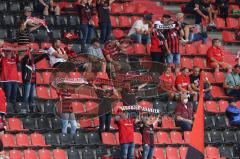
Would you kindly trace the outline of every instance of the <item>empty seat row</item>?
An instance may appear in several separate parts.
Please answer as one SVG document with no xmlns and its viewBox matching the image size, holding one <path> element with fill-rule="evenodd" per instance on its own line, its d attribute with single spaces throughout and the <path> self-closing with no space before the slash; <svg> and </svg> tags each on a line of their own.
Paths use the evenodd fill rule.
<svg viewBox="0 0 240 159">
<path fill-rule="evenodd" d="M 93 159 L 95 158 L 95 154 L 93 149 L 78 149 L 70 148 L 72 149 L 67 149 L 66 151 L 62 149 L 57 149 L 51 150 L 45 149 L 41 149 L 37 151 L 29 149 L 23 150 L 25 151 L 17 150 L 10 150 L 8 153 L 10 159 L 23 159 L 21 158 L 28 159 L 82 159 L 89 158 Z"/>
<path fill-rule="evenodd" d="M 216 144 L 222 143 L 225 144 L 234 144 L 239 143 L 240 139 L 240 132 L 238 131 L 229 130 L 221 131 L 211 130 L 213 131 L 206 132 L 206 136 L 207 135 L 205 139 L 207 143 Z"/>
<path fill-rule="evenodd" d="M 240 22 L 240 19 L 235 18 L 231 18 L 230 17 L 226 18 L 226 24 L 225 21 L 223 18 L 217 18 L 215 21 L 215 22 L 217 29 L 225 30 L 229 29 L 233 30 L 237 30 L 238 29 L 240 25 L 239 20 Z"/>
<path fill-rule="evenodd" d="M 58 146 L 62 147 L 66 146 L 83 145 L 100 145 L 101 143 L 100 137 L 99 137 L 98 133 L 88 133 L 78 132 L 73 136 L 69 134 L 65 134 L 59 133 L 61 134 L 53 133 L 50 132 L 45 134 L 33 133 L 29 135 L 25 134 L 19 133 L 15 135 L 11 134 L 4 134 L 2 137 L 2 142 L 4 147 L 6 148 L 10 148 L 17 147 L 15 148 L 28 147 L 45 147 Z"/>
<path fill-rule="evenodd" d="M 224 116 L 214 115 L 216 116 L 205 116 L 204 121 L 205 119 L 205 128 L 208 129 L 216 128 L 217 129 L 224 129 L 230 126 L 229 125 L 227 118 Z"/>
<path fill-rule="evenodd" d="M 214 113 L 225 113 L 226 110 L 229 105 L 228 101 L 222 100 L 221 100 L 217 102 L 215 101 L 206 101 L 205 105 L 205 109 L 207 112 Z M 237 107 L 239 107 L 240 109 L 240 102 L 238 102 L 240 101 L 236 102 Z"/>
<path fill-rule="evenodd" d="M 140 2 L 136 4 L 132 3 L 123 3 L 125 4 L 113 3 L 111 6 L 111 13 L 116 14 L 144 14 L 144 12 L 146 12 L 148 7 L 155 8 L 153 9 L 158 9 L 160 11 L 162 10 L 163 12 L 163 8 L 159 6 L 154 5 L 156 4 L 150 4 L 152 3 L 147 4 L 147 5 Z"/>
<path fill-rule="evenodd" d="M 240 43 L 240 40 L 237 40 L 236 35 L 234 32 L 227 31 L 223 31 L 222 34 L 222 39 L 224 43 L 236 43 L 234 44 L 239 43 Z"/>
</svg>

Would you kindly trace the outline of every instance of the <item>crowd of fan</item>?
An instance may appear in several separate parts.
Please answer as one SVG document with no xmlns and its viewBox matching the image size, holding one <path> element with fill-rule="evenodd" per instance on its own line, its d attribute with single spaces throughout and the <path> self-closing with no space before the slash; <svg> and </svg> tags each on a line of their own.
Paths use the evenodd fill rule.
<svg viewBox="0 0 240 159">
<path fill-rule="evenodd" d="M 177 100 L 178 104 L 175 111 L 176 120 L 176 126 L 180 127 L 184 131 L 191 131 L 194 114 L 199 96 L 199 89 L 200 73 L 204 71 L 195 66 L 191 71 L 187 68 L 180 68 L 180 45 L 197 41 L 202 41 L 203 45 L 207 43 L 207 27 L 214 27 L 214 20 L 217 16 L 217 11 L 220 10 L 220 16 L 226 18 L 228 10 L 228 1 L 217 0 L 216 4 L 212 4 L 206 0 L 194 0 L 185 8 L 187 12 L 195 14 L 196 21 L 195 24 L 189 24 L 185 22 L 184 13 L 179 13 L 174 17 L 166 14 L 162 16 L 161 20 L 152 21 L 152 13 L 145 13 L 142 19 L 135 21 L 129 32 L 128 36 L 136 43 L 142 43 L 151 49 L 148 50 L 151 55 L 152 61 L 166 67 L 165 70 L 159 78 L 161 85 L 159 85 L 159 93 L 166 93 L 165 100 Z M 78 55 L 69 48 L 61 48 L 61 39 L 54 39 L 51 47 L 47 50 L 47 54 L 42 54 L 37 56 L 33 55 L 30 51 L 22 55 L 9 52 L 1 52 L 1 72 L 2 88 L 0 88 L 0 110 L 3 120 L 6 113 L 6 103 L 9 102 L 16 106 L 19 87 L 18 69 L 22 71 L 22 102 L 30 104 L 35 101 L 36 93 L 36 75 L 35 64 L 44 58 L 49 59 L 52 67 L 57 68 L 63 63 L 68 62 L 68 59 Z M 100 62 L 99 71 L 109 73 L 109 67 L 119 66 L 118 64 L 112 57 L 111 53 L 104 51 L 104 44 L 109 40 L 111 35 L 110 6 L 115 0 L 98 0 L 95 3 L 90 0 L 80 0 L 77 6 L 79 13 L 81 24 L 79 28 L 83 36 L 81 40 L 82 52 L 91 55 L 91 61 L 96 61 Z M 134 111 L 129 113 L 119 110 L 119 115 L 117 115 L 115 120 L 118 126 L 120 144 L 122 159 L 134 159 L 134 150 L 133 133 L 136 127 L 142 132 L 143 140 L 143 159 L 149 159 L 153 158 L 154 139 L 154 130 L 159 127 L 160 120 L 159 116 L 140 114 Z M 110 131 L 110 124 L 111 124 L 113 96 L 121 96 L 124 106 L 138 104 L 134 89 L 114 88 L 106 85 L 98 86 L 92 84 L 100 100 L 99 109 L 99 133 Z M 217 72 L 224 68 L 228 72 L 223 86 L 226 90 L 226 94 L 239 99 L 240 89 L 240 62 L 231 69 L 231 65 L 223 62 L 224 55 L 221 47 L 221 43 L 219 39 L 212 39 L 212 45 L 207 52 L 207 61 L 208 67 L 212 68 Z M 18 45 L 29 45 L 31 32 L 42 26 L 33 22 L 26 22 L 27 19 L 32 16 L 32 8 L 26 6 L 19 26 Z M 71 134 L 75 134 L 77 127 L 77 122 L 74 113 L 61 113 L 63 126 L 62 133 L 67 133 L 68 121 L 71 125 Z M 58 5 L 53 5 L 52 0 L 39 0 L 39 4 L 38 11 L 43 12 L 44 16 L 54 11 L 57 16 L 61 13 Z M 240 125 L 240 111 L 232 103 L 227 110 L 227 115 L 233 125 Z M 94 23 L 92 20 L 92 14 L 98 14 L 100 27 L 100 39 L 95 38 L 91 39 L 94 28 Z M 204 77 L 204 100 L 212 100 L 211 90 L 212 86 L 208 79 Z M 86 72 L 92 72 L 93 68 L 92 63 L 85 63 L 82 68 Z M 203 19 L 210 24 L 207 26 L 201 23 Z M 146 86 L 143 84 L 137 88 L 141 89 Z M 3 41 L 0 46 L 4 46 Z"/>
</svg>

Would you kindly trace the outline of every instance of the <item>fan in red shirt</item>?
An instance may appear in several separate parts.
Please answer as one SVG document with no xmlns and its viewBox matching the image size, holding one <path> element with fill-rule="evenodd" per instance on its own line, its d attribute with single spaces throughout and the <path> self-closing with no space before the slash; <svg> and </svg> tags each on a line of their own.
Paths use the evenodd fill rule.
<svg viewBox="0 0 240 159">
<path fill-rule="evenodd" d="M 224 62 L 224 57 L 221 47 L 220 49 L 221 43 L 219 39 L 213 39 L 212 42 L 212 47 L 209 48 L 207 52 L 207 62 L 209 67 L 213 68 L 218 72 L 220 68 L 222 68 L 230 70 L 231 68 L 232 67 L 228 64 Z"/>
<path fill-rule="evenodd" d="M 121 151 L 121 159 L 134 159 L 134 151 L 135 147 L 134 140 L 134 125 L 136 121 L 132 120 L 134 119 L 129 119 L 127 115 L 127 112 L 122 112 L 121 115 L 116 117 L 115 121 L 118 126 L 119 132 L 119 139 Z"/>
<path fill-rule="evenodd" d="M 159 91 L 160 93 L 164 93 L 167 92 L 167 98 L 170 100 L 172 100 L 176 94 L 177 91 L 175 87 L 175 79 L 173 73 L 171 71 L 171 67 L 166 67 L 166 69 L 164 73 L 159 77 L 160 82 L 159 85 Z"/>
<path fill-rule="evenodd" d="M 14 106 L 15 109 L 17 95 L 19 78 L 18 75 L 17 68 L 18 58 L 15 53 L 11 52 L 4 52 L 0 55 L 2 56 L 1 60 L 2 70 L 1 76 L 3 84 L 3 89 L 4 89 L 7 101 L 8 102 L 12 103 Z"/>
<path fill-rule="evenodd" d="M 191 87 L 190 79 L 189 74 L 189 69 L 187 68 L 183 68 L 181 74 L 176 77 L 175 85 L 176 85 L 177 90 L 181 92 L 181 93 L 185 93 L 190 94 L 193 96 L 193 100 L 196 101 L 197 99 L 197 92 L 193 91 Z"/>
</svg>

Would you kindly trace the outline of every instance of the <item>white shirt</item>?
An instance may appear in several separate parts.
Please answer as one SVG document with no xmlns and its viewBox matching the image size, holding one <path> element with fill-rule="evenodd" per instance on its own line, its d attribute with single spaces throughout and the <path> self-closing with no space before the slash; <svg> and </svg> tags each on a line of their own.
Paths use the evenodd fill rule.
<svg viewBox="0 0 240 159">
<path fill-rule="evenodd" d="M 147 31 L 149 29 L 149 25 L 148 24 L 144 24 L 142 19 L 140 20 L 135 21 L 129 32 L 128 36 L 132 35 L 132 34 L 136 33 L 136 29 L 137 30 Z"/>
<path fill-rule="evenodd" d="M 51 46 L 48 50 L 49 58 L 50 58 L 50 62 L 51 66 L 52 66 L 57 63 L 60 62 L 66 62 L 66 60 L 62 58 L 56 57 L 52 54 L 57 51 L 58 50 L 56 50 L 52 47 Z"/>
</svg>

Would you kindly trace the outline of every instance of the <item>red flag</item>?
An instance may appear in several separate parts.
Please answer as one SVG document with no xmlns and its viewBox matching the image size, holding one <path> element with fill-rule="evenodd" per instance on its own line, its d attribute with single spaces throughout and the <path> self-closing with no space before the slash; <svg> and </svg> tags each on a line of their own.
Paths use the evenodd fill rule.
<svg viewBox="0 0 240 159">
<path fill-rule="evenodd" d="M 192 130 L 190 134 L 190 139 L 189 148 L 186 157 L 186 159 L 203 159 L 204 157 L 204 108 L 203 99 L 204 95 L 203 90 L 203 72 L 200 77 L 200 80 L 199 85 L 200 83 L 199 99 L 197 111 L 195 115 L 195 119 L 194 121 Z"/>
</svg>

